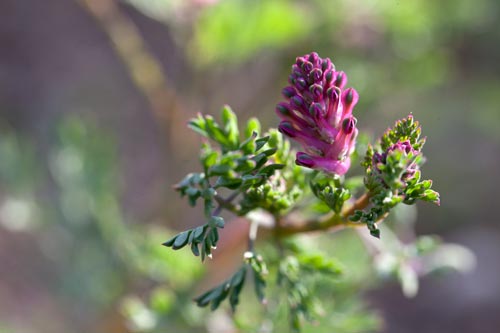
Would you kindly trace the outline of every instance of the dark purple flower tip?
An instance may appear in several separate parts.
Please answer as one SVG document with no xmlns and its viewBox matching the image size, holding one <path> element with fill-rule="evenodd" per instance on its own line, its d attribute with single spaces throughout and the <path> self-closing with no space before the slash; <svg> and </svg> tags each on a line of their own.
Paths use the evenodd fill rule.
<svg viewBox="0 0 500 333">
<path fill-rule="evenodd" d="M 339 88 L 334 86 L 335 87 L 332 87 L 328 88 L 327 93 L 327 97 L 332 101 L 338 100 L 337 99 L 339 95 L 340 90 Z"/>
<path fill-rule="evenodd" d="M 304 90 L 307 86 L 307 81 L 302 78 L 297 78 L 295 81 L 294 86 L 300 91 Z"/>
<path fill-rule="evenodd" d="M 295 161 L 297 165 L 304 166 L 309 168 L 313 168 L 315 164 L 314 160 L 311 156 L 307 154 L 302 152 L 298 152 L 296 155 L 296 161 Z"/>
<path fill-rule="evenodd" d="M 334 83 L 335 86 L 340 88 L 341 89 L 345 86 L 347 82 L 347 78 L 344 72 L 343 73 L 342 71 L 337 73 L 337 76 Z"/>
<path fill-rule="evenodd" d="M 314 103 L 310 105 L 309 111 L 310 115 L 314 118 L 317 119 L 324 115 L 325 111 L 324 105 L 323 105 L 320 103 Z"/>
<path fill-rule="evenodd" d="M 315 68 L 310 72 L 309 76 L 309 80 L 312 82 L 317 82 L 321 80 L 322 78 L 323 73 L 321 69 L 317 68 Z"/>
<path fill-rule="evenodd" d="M 276 111 L 279 116 L 283 116 L 287 117 L 290 116 L 291 112 L 291 111 L 288 104 L 283 102 L 280 102 L 276 107 Z"/>
<path fill-rule="evenodd" d="M 357 121 L 357 119 L 353 117 L 352 117 L 344 119 L 342 125 L 342 131 L 346 134 L 350 134 L 354 131 Z"/>
<path fill-rule="evenodd" d="M 298 57 L 296 58 L 296 62 L 295 64 L 300 67 L 303 65 L 306 60 L 302 57 Z M 292 67 L 293 69 L 293 66 Z"/>
<path fill-rule="evenodd" d="M 305 104 L 305 102 L 303 98 L 297 95 L 296 95 L 291 98 L 291 103 L 296 106 L 299 107 L 303 107 Z"/>
<path fill-rule="evenodd" d="M 279 124 L 278 129 L 279 131 L 285 135 L 286 135 L 292 138 L 297 136 L 297 132 L 296 130 L 290 122 L 286 121 L 283 121 Z"/>
<path fill-rule="evenodd" d="M 294 87 L 288 86 L 289 87 L 285 87 L 282 91 L 282 95 L 286 98 L 290 98 L 296 95 L 296 91 Z"/>
<path fill-rule="evenodd" d="M 314 84 L 310 86 L 309 90 L 316 100 L 320 98 L 322 96 L 323 92 L 323 88 L 321 85 L 317 84 Z"/>
<path fill-rule="evenodd" d="M 415 150 L 414 150 L 409 140 L 406 140 L 402 142 L 400 141 L 388 148 L 387 152 L 391 152 L 397 149 L 398 150 L 402 151 L 406 154 L 408 154 L 411 152 L 415 152 L 419 153 Z"/>
<path fill-rule="evenodd" d="M 400 142 L 401 149 L 405 151 L 407 155 L 408 154 L 413 150 L 413 148 L 409 140 L 407 140 L 405 141 L 401 143 Z"/>
<path fill-rule="evenodd" d="M 309 73 L 314 67 L 312 63 L 308 61 L 305 61 L 301 66 L 301 68 L 304 72 Z"/>
<path fill-rule="evenodd" d="M 359 99 L 359 96 L 357 92 L 352 88 L 347 88 L 343 93 L 343 100 L 346 105 L 349 105 L 356 104 Z"/>
<path fill-rule="evenodd" d="M 332 70 L 328 70 L 323 72 L 325 73 L 324 77 L 325 75 L 325 80 L 327 84 L 330 84 L 331 83 L 333 79 L 334 71 Z"/>
<path fill-rule="evenodd" d="M 380 163 L 385 163 L 386 161 L 386 154 L 382 154 L 375 152 L 372 158 L 372 164 L 375 165 L 379 164 Z"/>
<path fill-rule="evenodd" d="M 334 69 L 333 66 L 332 61 L 331 63 L 330 59 L 327 58 L 322 60 L 322 64 L 321 68 L 323 71 L 324 73 L 326 70 L 330 70 Z"/>
<path fill-rule="evenodd" d="M 308 59 L 314 66 L 318 66 L 322 63 L 321 62 L 319 55 L 315 52 L 311 52 L 308 58 Z"/>
<path fill-rule="evenodd" d="M 349 116 L 352 112 L 352 110 L 357 103 L 359 99 L 359 96 L 357 92 L 352 88 L 348 88 L 342 92 L 342 102 L 344 106 L 343 116 Z"/>
</svg>

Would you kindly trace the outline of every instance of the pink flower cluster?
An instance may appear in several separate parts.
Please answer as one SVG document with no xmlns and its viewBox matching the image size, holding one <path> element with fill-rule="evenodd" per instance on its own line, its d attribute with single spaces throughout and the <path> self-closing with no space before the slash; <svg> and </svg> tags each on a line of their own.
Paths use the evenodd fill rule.
<svg viewBox="0 0 500 333">
<path fill-rule="evenodd" d="M 340 175 L 344 175 L 350 167 L 350 156 L 354 149 L 357 134 L 356 119 L 352 115 L 352 111 L 359 98 L 357 92 L 352 88 L 344 89 L 348 78 L 343 71 L 337 71 L 329 58 L 322 59 L 314 52 L 298 58 L 292 68 L 292 73 L 289 77 L 290 86 L 285 87 L 282 92 L 287 101 L 279 103 L 276 108 L 276 112 L 282 120 L 279 126 L 280 132 L 302 144 L 305 152 L 298 152 L 296 156 L 296 164 L 310 168 Z"/>
<path fill-rule="evenodd" d="M 388 148 L 385 152 L 381 153 L 374 153 L 372 161 L 375 170 L 377 170 L 380 174 L 380 165 L 386 164 L 387 160 L 387 156 L 396 150 L 401 152 L 405 156 L 411 153 L 415 157 L 421 154 L 419 151 L 414 149 L 411 144 L 409 140 L 399 141 Z M 410 161 L 406 167 L 406 171 L 402 174 L 401 179 L 402 181 L 406 181 L 412 178 L 417 170 L 419 169 L 418 165 L 414 161 Z"/>
</svg>

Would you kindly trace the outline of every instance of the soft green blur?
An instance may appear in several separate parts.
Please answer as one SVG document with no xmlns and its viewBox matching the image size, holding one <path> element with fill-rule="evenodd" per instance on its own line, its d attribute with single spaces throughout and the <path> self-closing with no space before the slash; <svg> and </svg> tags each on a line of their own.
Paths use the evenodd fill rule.
<svg viewBox="0 0 500 333">
<path fill-rule="evenodd" d="M 244 243 L 246 234 L 236 227 L 226 234 L 228 255 L 215 250 L 214 261 L 202 264 L 187 250 L 174 252 L 160 245 L 176 231 L 199 224 L 201 212 L 191 211 L 170 187 L 186 173 L 197 168 L 199 140 L 185 129 L 186 121 L 198 111 L 216 113 L 222 104 L 230 104 L 243 120 L 257 115 L 266 128 L 278 126 L 274 110 L 296 56 L 314 51 L 333 60 L 338 69 L 347 72 L 349 83 L 360 93 L 360 102 L 354 112 L 360 128 L 376 138 L 395 121 L 412 113 L 423 124 L 423 134 L 427 136 L 425 172 L 442 196 L 442 207 L 421 206 L 419 211 L 400 211 L 392 220 L 404 239 L 417 220 L 417 233 L 432 233 L 478 250 L 479 271 L 449 284 L 458 309 L 442 306 L 446 288 L 424 280 L 423 293 L 412 304 L 440 304 L 441 332 L 458 332 L 450 321 L 472 304 L 485 313 L 500 311 L 500 289 L 487 277 L 498 272 L 500 234 L 497 215 L 500 153 L 500 2 L 493 0 L 375 0 L 297 1 L 231 0 L 219 1 L 129 0 L 119 3 L 114 12 L 126 19 L 108 30 L 111 21 L 95 21 L 82 4 L 37 4 L 47 19 L 30 22 L 14 0 L 8 0 L 0 15 L 0 31 L 10 38 L 0 41 L 0 48 L 13 56 L 0 57 L 0 260 L 5 262 L 0 270 L 0 332 L 220 332 L 226 327 L 228 332 L 284 332 L 284 312 L 273 302 L 263 309 L 250 290 L 243 293 L 241 307 L 232 324 L 228 309 L 213 312 L 195 307 L 190 299 L 230 275 L 243 254 L 235 243 Z M 326 298 L 316 324 L 305 325 L 304 332 L 418 332 L 429 313 L 422 310 L 406 323 L 395 316 L 405 294 L 411 297 L 419 287 L 412 272 L 404 268 L 418 250 L 390 240 L 382 255 L 372 257 L 354 231 L 343 231 L 331 238 L 300 237 L 302 244 L 329 253 L 344 264 L 347 276 L 335 281 L 317 281 L 318 293 Z M 144 52 L 161 63 L 166 87 L 155 96 L 135 85 L 132 76 L 147 76 L 151 68 L 140 62 L 133 75 L 109 31 L 120 29 L 127 36 L 134 31 L 144 43 Z M 445 265 L 459 271 L 471 271 L 475 258 L 464 247 L 452 245 L 427 260 L 438 269 Z M 487 332 L 496 330 L 493 316 L 482 317 L 480 310 L 456 325 L 481 321 Z M 403 290 L 395 295 L 380 282 L 385 276 L 401 282 Z M 166 97 L 163 114 L 155 110 L 158 94 Z M 424 248 L 435 239 L 422 238 L 419 244 Z M 19 23 L 11 27 L 7 17 L 19 17 Z M 132 37 L 124 50 L 138 46 Z M 277 310 L 278 315 L 271 318 L 265 309 Z M 257 327 L 254 317 L 263 318 L 263 326 Z M 437 290 L 443 292 L 441 300 L 432 298 Z M 9 40 L 19 41 L 21 46 L 11 47 Z M 362 299 L 368 292 L 371 302 Z"/>
</svg>

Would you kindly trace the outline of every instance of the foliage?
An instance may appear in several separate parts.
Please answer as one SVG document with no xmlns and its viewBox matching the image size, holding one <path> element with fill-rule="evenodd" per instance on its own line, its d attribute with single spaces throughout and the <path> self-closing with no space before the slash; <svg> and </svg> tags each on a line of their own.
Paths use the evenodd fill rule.
<svg viewBox="0 0 500 333">
<path fill-rule="evenodd" d="M 412 110 L 424 124 L 435 145 L 427 152 L 437 154 L 435 142 L 440 140 L 469 152 L 478 144 L 495 149 L 494 145 L 483 145 L 485 139 L 493 138 L 498 142 L 497 116 L 498 81 L 493 74 L 497 50 L 496 16 L 498 4 L 492 1 L 460 1 L 379 2 L 376 6 L 354 7 L 352 1 L 292 1 L 266 2 L 220 1 L 219 5 L 194 13 L 199 1 L 155 0 L 126 0 L 151 15 L 168 21 L 168 38 L 173 35 L 182 59 L 206 66 L 201 74 L 209 76 L 230 63 L 237 74 L 238 64 L 253 61 L 274 66 L 276 73 L 282 66 L 273 62 L 293 57 L 298 50 L 313 49 L 334 54 L 336 61 L 344 65 L 362 96 L 361 107 L 368 112 L 359 118 L 361 126 L 382 127 L 381 116 L 393 116 L 401 110 Z M 167 239 L 176 239 L 176 234 L 163 227 L 137 224 L 126 214 L 134 208 L 121 208 L 121 169 L 116 165 L 115 142 L 110 142 L 109 130 L 78 118 L 68 118 L 60 125 L 62 133 L 51 140 L 30 140 L 25 132 L 2 129 L 0 139 L 1 226 L 11 232 L 24 232 L 35 237 L 28 242 L 41 257 L 32 259 L 55 266 L 53 276 L 37 279 L 59 282 L 49 288 L 75 313 L 92 321 L 107 309 L 119 306 L 130 330 L 136 332 L 175 330 L 204 331 L 207 324 L 205 313 L 191 306 L 189 300 L 202 272 L 202 267 L 193 260 L 188 249 L 172 254 L 157 245 Z M 412 204 L 417 198 L 437 201 L 429 182 L 421 180 L 421 171 L 417 170 L 409 186 L 417 189 L 411 193 L 384 191 L 379 178 L 371 184 L 381 190 L 379 198 L 371 198 L 371 206 L 358 210 L 365 222 L 378 220 L 370 212 L 373 207 L 383 207 L 385 198 L 406 198 L 392 208 L 389 216 L 379 211 L 374 213 L 385 218 L 383 223 L 369 224 L 375 236 L 380 231 L 382 241 L 359 235 L 361 230 L 295 237 L 313 252 L 320 246 L 323 258 L 332 259 L 332 253 L 344 264 L 343 275 L 318 287 L 315 292 L 323 301 L 325 316 L 318 315 L 313 323 L 301 321 L 304 331 L 372 332 L 380 328 L 380 320 L 368 312 L 357 296 L 381 278 L 399 279 L 407 296 L 414 295 L 419 277 L 446 265 L 463 271 L 474 262 L 471 253 L 455 244 L 441 244 L 439 237 L 408 237 L 411 217 L 399 215 L 401 210 L 417 208 Z M 256 206 L 263 206 L 286 222 L 316 221 L 319 216 L 337 231 L 337 220 L 329 218 L 346 212 L 359 196 L 373 169 L 359 173 L 355 161 L 347 177 L 325 177 L 294 165 L 289 142 L 271 129 L 271 140 L 281 140 L 287 149 L 279 149 L 267 159 L 286 165 L 259 187 L 251 186 L 232 200 L 234 207 L 221 201 L 227 210 L 242 216 L 254 216 Z M 279 326 L 279 318 L 289 310 L 283 288 L 276 286 L 278 261 L 298 257 L 287 245 L 283 257 L 278 252 L 278 242 L 270 241 L 266 231 L 256 247 L 268 266 L 265 290 L 269 306 L 264 307 L 266 314 L 259 313 L 245 289 L 241 291 L 239 309 L 233 316 L 240 331 L 257 331 L 243 323 L 248 313 L 276 322 L 275 331 L 287 331 L 287 326 Z M 460 210 L 446 220 L 447 208 L 439 212 L 439 229 L 473 218 L 484 198 L 467 196 L 456 191 L 447 195 L 447 203 Z M 437 166 L 459 180 L 474 171 L 454 149 L 438 149 L 443 157 Z M 206 241 L 210 252 L 220 228 L 208 214 L 206 223 L 192 229 L 192 243 L 202 252 Z M 402 184 L 396 175 L 416 158 L 394 151 L 384 172 L 385 181 Z M 211 198 L 211 213 L 220 203 L 202 190 L 203 182 L 194 176 L 183 194 L 195 204 L 205 204 L 205 196 Z M 483 191 L 491 178 L 475 177 L 476 181 L 466 186 Z M 172 81 L 176 84 L 195 81 L 188 71 Z M 221 186 L 215 190 L 225 199 L 237 189 Z M 365 147 L 357 147 L 351 158 L 363 159 Z M 440 180 L 441 189 L 454 184 L 452 176 Z M 227 179 L 238 184 L 242 173 L 234 173 Z M 381 155 L 385 149 L 376 144 L 370 150 Z M 273 177 L 285 179 L 286 195 L 282 196 L 283 181 L 273 181 Z M 153 50 L 159 50 L 153 38 L 146 37 Z M 24 119 L 12 112 L 16 125 Z M 204 237 L 193 240 L 199 227 Z M 168 59 L 167 72 L 177 63 Z M 360 240 L 377 250 L 366 250 Z M 471 122 L 472 128 L 455 130 Z M 214 91 L 220 86 L 207 80 Z M 217 143 L 212 149 L 223 155 Z M 140 31 L 146 35 L 147 29 L 141 24 Z M 85 101 L 91 100 L 85 87 Z M 272 307 L 274 298 L 281 307 Z M 283 29 L 274 30 L 278 21 Z"/>
<path fill-rule="evenodd" d="M 310 172 L 298 166 L 300 152 L 294 165 L 291 159 L 295 152 L 290 149 L 290 143 L 274 129 L 261 137 L 259 122 L 253 118 L 248 121 L 241 136 L 236 114 L 226 105 L 221 112 L 221 124 L 212 117 L 200 115 L 189 122 L 189 127 L 204 137 L 200 157 L 202 172 L 188 174 L 175 188 L 193 207 L 201 200 L 207 222 L 203 225 L 182 232 L 162 244 L 177 250 L 189 244 L 195 257 L 201 253 L 202 262 L 216 246 L 219 239 L 218 229 L 227 224 L 219 214 L 225 209 L 238 216 L 247 216 L 251 221 L 247 251 L 242 266 L 225 281 L 194 299 L 199 307 L 209 306 L 212 311 L 218 309 L 225 300 L 229 301 L 232 312 L 236 312 L 248 274 L 252 275 L 257 299 L 266 304 L 273 297 L 283 297 L 290 329 L 295 332 L 300 332 L 304 321 L 314 321 L 321 317 L 321 303 L 326 300 L 317 291 L 318 280 L 342 277 L 342 266 L 336 259 L 298 245 L 290 236 L 311 231 L 327 231 L 331 228 L 356 227 L 365 223 L 373 236 L 380 238 L 380 230 L 375 224 L 386 218 L 388 213 L 400 203 L 409 205 L 421 200 L 439 203 L 439 195 L 429 188 L 433 182 L 420 180 L 420 169 L 423 159 L 421 151 L 425 140 L 420 138 L 421 128 L 411 115 L 397 123 L 382 136 L 375 147 L 369 146 L 362 164 L 365 169 L 365 193 L 356 199 L 350 190 L 359 190 L 359 176 L 347 177 L 330 173 L 331 169 Z M 403 259 L 400 266 L 392 268 L 401 282 L 406 295 L 413 297 L 418 274 Z M 271 238 L 263 241 L 266 245 L 262 256 L 255 253 L 257 227 L 273 229 Z M 402 253 L 412 252 L 417 259 L 422 253 L 408 249 L 419 248 L 420 239 L 414 244 L 400 246 Z M 306 206 L 313 207 L 311 216 L 300 214 L 293 209 Z M 272 225 L 265 225 L 266 215 L 272 219 Z M 268 284 L 272 294 L 264 297 Z M 296 122 L 300 124 L 305 120 L 297 118 Z M 345 97 L 348 103 L 353 98 Z"/>
<path fill-rule="evenodd" d="M 304 13 L 299 6 L 286 0 L 270 1 L 257 0 L 253 1 L 236 0 L 232 1 L 223 1 L 206 10 L 196 23 L 194 37 L 190 44 L 190 48 L 193 54 L 203 53 L 203 57 L 192 57 L 193 62 L 204 66 L 211 65 L 216 62 L 233 63 L 250 59 L 252 55 L 264 48 L 275 48 L 284 47 L 292 38 L 305 38 L 313 26 L 297 24 L 304 20 Z"/>
<path fill-rule="evenodd" d="M 9 194 L 2 202 L 2 212 L 7 206 L 12 211 L 11 216 L 2 215 L 3 227 L 16 232 L 35 231 L 41 236 L 30 243 L 40 254 L 39 260 L 52 263 L 58 284 L 51 284 L 49 291 L 64 299 L 71 300 L 67 308 L 81 316 L 97 319 L 109 306 L 114 306 L 123 313 L 127 325 L 131 330 L 140 331 L 159 325 L 166 319 L 171 326 L 186 329 L 186 320 L 179 317 L 173 304 L 184 301 L 187 290 L 202 276 L 203 270 L 189 253 L 180 253 L 174 257 L 163 251 L 159 244 L 174 233 L 163 227 L 151 225 L 135 226 L 126 219 L 118 201 L 119 177 L 116 167 L 116 147 L 109 135 L 90 122 L 71 116 L 61 121 L 53 138 L 50 152 L 42 164 L 34 153 L 33 144 L 9 131 L 2 133 L 0 143 L 0 182 L 11 187 Z M 55 191 L 41 198 L 37 194 L 47 185 L 39 176 L 42 171 L 51 173 Z M 146 297 L 139 298 L 135 291 L 134 280 L 143 280 L 151 284 Z M 13 177 L 13 173 L 23 174 L 23 177 Z"/>
</svg>

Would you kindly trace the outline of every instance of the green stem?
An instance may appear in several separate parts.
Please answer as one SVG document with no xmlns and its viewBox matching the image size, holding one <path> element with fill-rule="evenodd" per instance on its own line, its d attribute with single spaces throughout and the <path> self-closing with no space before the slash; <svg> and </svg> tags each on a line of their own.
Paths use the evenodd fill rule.
<svg viewBox="0 0 500 333">
<path fill-rule="evenodd" d="M 238 206 L 232 203 L 232 199 L 233 200 L 238 196 L 239 192 L 236 192 L 232 194 L 232 195 L 225 199 L 218 195 L 214 196 L 215 201 L 218 203 L 219 207 L 223 208 L 235 214 L 235 215 L 239 215 L 239 211 Z"/>
</svg>

